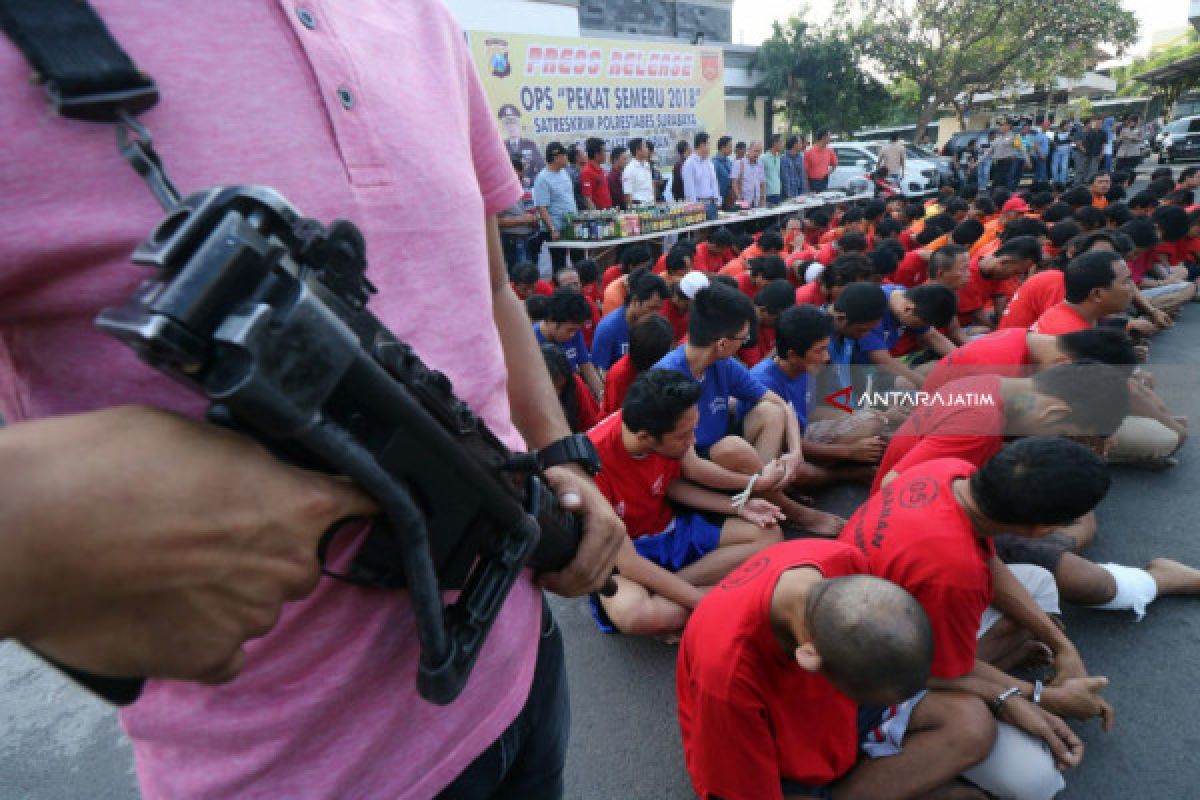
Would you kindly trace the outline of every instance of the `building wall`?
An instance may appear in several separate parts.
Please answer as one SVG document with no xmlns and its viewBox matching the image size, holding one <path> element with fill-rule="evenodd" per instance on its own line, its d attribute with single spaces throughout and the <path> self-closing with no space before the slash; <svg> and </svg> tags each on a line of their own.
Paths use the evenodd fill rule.
<svg viewBox="0 0 1200 800">
<path fill-rule="evenodd" d="M 575 37 L 580 36 L 578 1 L 569 0 L 444 0 L 464 31 L 487 31 Z"/>
<path fill-rule="evenodd" d="M 690 41 L 698 32 L 703 32 L 707 41 L 730 42 L 732 33 L 731 11 L 733 3 L 720 0 L 700 0 L 694 3 L 683 0 L 579 0 L 579 23 L 581 28 L 590 32 L 610 31 L 652 36 L 683 38 Z"/>
<path fill-rule="evenodd" d="M 726 130 L 715 134 L 714 138 L 723 134 L 727 134 L 733 137 L 735 141 L 762 141 L 764 137 L 764 127 L 766 116 L 765 99 L 757 99 L 755 105 L 756 116 L 752 117 L 746 113 L 746 98 L 735 97 L 726 99 Z"/>
</svg>

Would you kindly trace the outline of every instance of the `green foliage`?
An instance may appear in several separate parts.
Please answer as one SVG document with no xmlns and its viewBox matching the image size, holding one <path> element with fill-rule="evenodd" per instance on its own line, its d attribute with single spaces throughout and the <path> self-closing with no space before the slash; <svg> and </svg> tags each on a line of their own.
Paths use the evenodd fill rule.
<svg viewBox="0 0 1200 800">
<path fill-rule="evenodd" d="M 1136 15 L 1123 9 L 1119 0 L 1072 0 L 1066 3 L 1044 2 L 1029 3 L 983 2 L 976 0 L 838 0 L 839 12 L 864 20 L 851 33 L 885 76 L 913 81 L 922 103 L 917 126 L 923 128 L 936 110 L 961 94 L 998 91 L 1020 83 L 1046 83 L 1056 77 L 1080 77 L 1095 47 L 1104 43 L 1120 51 L 1137 40 Z"/>
<path fill-rule="evenodd" d="M 790 129 L 809 131 L 824 127 L 841 134 L 886 120 L 892 103 L 890 92 L 881 82 L 863 69 L 860 45 L 846 29 L 833 26 L 821 28 L 812 26 L 801 17 L 793 16 L 786 24 L 774 23 L 773 35 L 762 44 L 750 67 L 764 72 L 764 77 L 752 91 L 748 105 L 752 112 L 755 99 L 766 95 L 774 105 L 774 110 L 784 116 Z"/>
<path fill-rule="evenodd" d="M 1151 53 L 1145 57 L 1137 59 L 1127 66 L 1112 69 L 1112 77 L 1118 82 L 1117 95 L 1127 97 L 1162 94 L 1163 88 L 1136 81 L 1134 76 L 1180 61 L 1200 53 L 1200 34 L 1193 29 L 1188 31 L 1185 41 Z M 1192 86 L 1181 85 L 1173 88 L 1176 93 Z"/>
</svg>

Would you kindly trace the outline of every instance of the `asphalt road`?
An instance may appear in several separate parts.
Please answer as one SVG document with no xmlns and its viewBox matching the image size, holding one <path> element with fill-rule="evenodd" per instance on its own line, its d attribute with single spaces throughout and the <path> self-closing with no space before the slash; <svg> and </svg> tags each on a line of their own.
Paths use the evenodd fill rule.
<svg viewBox="0 0 1200 800">
<path fill-rule="evenodd" d="M 1084 764 L 1069 775 L 1065 800 L 1183 800 L 1200 797 L 1200 734 L 1194 721 L 1200 718 L 1200 693 L 1194 689 L 1195 663 L 1200 660 L 1200 599 L 1168 598 L 1155 602 L 1144 622 L 1135 623 L 1131 614 L 1066 609 L 1067 628 L 1094 674 L 1106 674 L 1112 683 L 1105 694 L 1118 711 L 1115 731 L 1104 735 L 1096 722 L 1075 726 L 1088 745 Z M 673 676 L 675 648 L 656 642 L 599 634 L 582 601 L 551 601 L 565 632 L 573 709 L 567 797 L 582 800 L 668 800 L 692 797 L 682 761 L 675 711 Z M 130 749 L 110 709 L 67 682 L 12 643 L 0 644 L 0 796 L 4 800 L 125 800 L 136 797 Z M 1099 508 L 1100 533 L 1089 555 L 1095 560 L 1140 565 L 1155 556 L 1168 556 L 1200 566 L 1200 532 L 1186 509 L 1200 487 L 1200 461 L 1194 440 L 1187 442 L 1178 468 L 1155 474 L 1117 468 L 1112 492 Z M 1161 393 L 1176 413 L 1189 415 L 1200 427 L 1200 306 L 1191 305 L 1178 326 L 1154 339 L 1151 358 Z M 820 498 L 824 507 L 847 514 L 862 494 L 843 489 Z"/>
</svg>

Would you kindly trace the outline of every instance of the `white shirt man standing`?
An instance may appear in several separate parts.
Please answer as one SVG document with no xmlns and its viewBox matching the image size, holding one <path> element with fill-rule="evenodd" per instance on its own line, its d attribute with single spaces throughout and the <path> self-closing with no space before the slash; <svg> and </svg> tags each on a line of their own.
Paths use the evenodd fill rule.
<svg viewBox="0 0 1200 800">
<path fill-rule="evenodd" d="M 622 181 L 626 204 L 637 203 L 643 205 L 653 205 L 655 201 L 653 174 L 649 160 L 649 150 L 644 139 L 640 138 L 633 138 L 628 145 L 633 158 L 622 172 Z"/>
<path fill-rule="evenodd" d="M 893 133 L 890 137 L 889 143 L 880 150 L 879 157 L 880 164 L 887 168 L 889 177 L 903 178 L 906 165 L 906 151 L 904 143 L 900 142 L 898 133 Z"/>
</svg>

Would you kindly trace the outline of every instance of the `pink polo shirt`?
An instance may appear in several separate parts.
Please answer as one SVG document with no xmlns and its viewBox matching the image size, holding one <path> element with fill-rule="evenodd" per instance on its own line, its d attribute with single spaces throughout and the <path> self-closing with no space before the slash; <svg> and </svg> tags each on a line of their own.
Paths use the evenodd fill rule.
<svg viewBox="0 0 1200 800">
<path fill-rule="evenodd" d="M 186 193 L 218 184 L 255 183 L 276 187 L 308 217 L 353 219 L 365 232 L 376 295 L 372 309 L 434 367 L 448 373 L 458 391 L 510 447 L 524 447 L 510 420 L 502 352 L 492 317 L 483 219 L 514 203 L 521 193 L 457 25 L 437 0 L 263 2 L 259 0 L 95 0 L 94 5 L 135 61 L 158 81 L 164 98 L 144 119 L 175 183 Z M 325 579 L 308 599 L 288 606 L 273 633 L 249 644 L 246 672 L 226 687 L 155 681 L 121 718 L 135 746 L 141 789 L 146 798 L 426 798 L 436 793 L 495 740 L 516 716 L 528 695 L 537 647 L 541 597 L 528 580 L 522 580 L 507 601 L 462 697 L 447 709 L 422 701 L 415 692 L 416 641 L 410 604 L 404 593 L 360 589 Z M 96 312 L 128 298 L 143 274 L 128 257 L 163 215 L 142 182 L 116 154 L 113 127 L 54 118 L 15 48 L 0 36 L 0 122 L 5 138 L 0 167 L 0 413 L 11 422 L 130 403 L 150 404 L 195 415 L 204 407 L 197 397 L 136 360 L 131 351 L 93 328 Z M 299 6 L 311 12 L 312 29 L 300 19 Z"/>
</svg>

